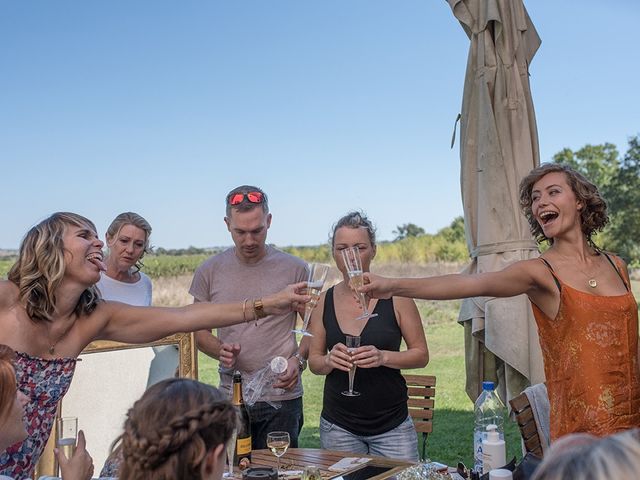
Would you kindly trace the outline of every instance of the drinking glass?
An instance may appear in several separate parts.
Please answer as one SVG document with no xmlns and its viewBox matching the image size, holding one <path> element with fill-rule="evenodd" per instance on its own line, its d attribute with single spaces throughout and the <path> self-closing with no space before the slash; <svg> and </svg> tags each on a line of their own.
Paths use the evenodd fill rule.
<svg viewBox="0 0 640 480">
<path fill-rule="evenodd" d="M 65 456 L 69 459 L 73 456 L 76 447 L 78 418 L 76 417 L 61 417 L 56 420 L 57 427 L 56 438 L 56 444 L 57 448 L 61 449 Z"/>
<path fill-rule="evenodd" d="M 236 444 L 237 432 L 238 431 L 234 430 L 231 437 L 228 441 L 226 445 L 226 451 L 228 466 L 228 472 L 224 475 L 225 477 L 229 476 L 229 477 L 233 476 L 233 467 Z"/>
<path fill-rule="evenodd" d="M 354 378 L 356 369 L 356 365 L 352 363 L 351 367 L 349 371 L 349 387 L 348 391 L 343 391 L 341 395 L 350 396 L 358 396 L 361 394 L 358 392 L 353 390 Z M 346 335 L 345 344 L 348 350 L 349 354 L 353 354 L 353 349 L 360 347 L 360 336 Z"/>
<path fill-rule="evenodd" d="M 330 267 L 329 265 L 317 263 L 309 263 L 309 272 L 307 282 L 307 293 L 311 298 L 311 300 L 305 304 L 305 309 L 302 329 L 297 329 L 291 330 L 295 333 L 298 333 L 304 336 L 312 336 L 312 334 L 307 331 L 308 325 L 312 311 L 316 306 Z"/>
<path fill-rule="evenodd" d="M 288 432 L 278 431 L 274 432 L 269 432 L 267 435 L 267 446 L 277 458 L 277 469 L 278 477 L 280 477 L 279 464 L 280 466 L 280 457 L 284 455 L 288 448 L 290 444 L 290 437 Z"/>
<path fill-rule="evenodd" d="M 359 249 L 357 246 L 345 248 L 341 251 L 344 264 L 350 279 L 350 285 L 354 290 L 362 286 L 364 282 L 363 277 L 363 272 Z M 367 299 L 365 294 L 356 290 L 358 296 L 363 309 L 363 314 L 356 318 L 359 319 L 364 319 L 377 316 L 376 312 L 371 314 L 368 310 Z"/>
</svg>

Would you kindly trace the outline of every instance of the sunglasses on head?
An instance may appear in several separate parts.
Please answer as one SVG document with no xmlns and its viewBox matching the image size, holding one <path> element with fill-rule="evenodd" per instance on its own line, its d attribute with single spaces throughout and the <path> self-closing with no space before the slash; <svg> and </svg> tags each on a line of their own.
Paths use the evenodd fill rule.
<svg viewBox="0 0 640 480">
<path fill-rule="evenodd" d="M 228 203 L 233 206 L 238 205 L 246 198 L 248 202 L 256 204 L 262 203 L 264 199 L 264 195 L 261 192 L 253 191 L 252 192 L 242 193 L 243 192 L 235 193 L 231 194 L 228 198 Z"/>
</svg>

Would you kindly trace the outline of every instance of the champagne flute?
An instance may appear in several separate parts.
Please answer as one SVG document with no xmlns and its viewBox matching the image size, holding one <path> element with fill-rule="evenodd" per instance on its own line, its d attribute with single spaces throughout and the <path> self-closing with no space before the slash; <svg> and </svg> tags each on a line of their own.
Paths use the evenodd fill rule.
<svg viewBox="0 0 640 480">
<path fill-rule="evenodd" d="M 237 432 L 234 428 L 231 438 L 227 442 L 226 447 L 226 451 L 228 466 L 228 473 L 224 474 L 225 477 L 229 476 L 229 477 L 233 476 L 233 467 L 235 450 L 236 446 Z"/>
<path fill-rule="evenodd" d="M 349 387 L 348 391 L 343 391 L 341 395 L 350 396 L 358 396 L 361 394 L 358 392 L 353 390 L 354 379 L 356 368 L 356 366 L 353 362 L 349 371 Z M 345 345 L 346 345 L 349 354 L 353 354 L 353 349 L 360 347 L 360 336 L 346 335 Z"/>
<path fill-rule="evenodd" d="M 307 284 L 307 293 L 311 298 L 311 300 L 305 304 L 305 309 L 302 329 L 297 329 L 291 330 L 295 333 L 298 333 L 304 336 L 314 336 L 307 331 L 308 325 L 312 311 L 316 306 L 326 279 L 327 274 L 329 270 L 329 265 L 317 263 L 310 263 Z"/>
<path fill-rule="evenodd" d="M 363 277 L 363 270 L 358 246 L 345 248 L 341 251 L 344 264 L 350 279 L 350 285 L 354 290 L 362 286 L 364 282 Z M 365 294 L 356 290 L 358 296 L 363 309 L 363 314 L 357 317 L 357 319 L 365 319 L 377 316 L 376 312 L 371 314 L 368 310 L 367 299 Z"/>
<path fill-rule="evenodd" d="M 280 457 L 284 455 L 288 448 L 290 444 L 290 437 L 288 432 L 280 431 L 270 432 L 267 435 L 267 446 L 277 458 L 277 469 L 278 477 L 280 477 L 280 472 L 279 468 L 280 462 Z"/>
</svg>

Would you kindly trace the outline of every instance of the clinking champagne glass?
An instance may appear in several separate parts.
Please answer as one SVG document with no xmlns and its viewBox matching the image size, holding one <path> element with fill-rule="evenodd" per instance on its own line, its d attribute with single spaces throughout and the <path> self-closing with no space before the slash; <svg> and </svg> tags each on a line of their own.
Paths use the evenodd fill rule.
<svg viewBox="0 0 640 480">
<path fill-rule="evenodd" d="M 57 424 L 56 441 L 57 448 L 61 449 L 67 459 L 71 458 L 75 452 L 77 436 L 77 429 L 78 421 L 77 417 L 64 417 L 60 418 L 57 418 L 56 423 Z"/>
<path fill-rule="evenodd" d="M 330 267 L 329 265 L 317 263 L 310 263 L 309 268 L 307 293 L 311 298 L 311 300 L 305 304 L 305 309 L 302 329 L 294 329 L 293 332 L 301 334 L 305 336 L 312 336 L 312 334 L 307 331 L 308 325 L 312 311 L 316 306 Z"/>
<path fill-rule="evenodd" d="M 361 259 L 358 246 L 345 248 L 341 251 L 344 264 L 350 279 L 350 285 L 354 290 L 362 286 L 364 282 L 363 277 L 363 271 Z M 369 313 L 368 308 L 366 294 L 356 291 L 363 309 L 363 314 L 356 318 L 359 319 L 364 319 L 377 316 L 377 313 Z"/>
<path fill-rule="evenodd" d="M 280 472 L 279 468 L 280 462 L 280 457 L 284 455 L 288 448 L 290 444 L 290 437 L 288 432 L 280 431 L 270 432 L 267 435 L 267 446 L 277 458 L 277 473 L 280 478 Z"/>
<path fill-rule="evenodd" d="M 349 371 L 349 387 L 348 391 L 343 391 L 341 395 L 350 396 L 358 396 L 361 394 L 353 389 L 356 366 L 353 362 Z M 359 347 L 361 338 L 358 336 L 346 335 L 345 344 L 350 355 L 354 351 L 352 350 Z"/>
</svg>

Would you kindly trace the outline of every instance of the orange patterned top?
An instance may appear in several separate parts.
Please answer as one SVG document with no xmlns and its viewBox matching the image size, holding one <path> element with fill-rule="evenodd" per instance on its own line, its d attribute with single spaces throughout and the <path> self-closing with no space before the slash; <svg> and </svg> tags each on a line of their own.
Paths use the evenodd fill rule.
<svg viewBox="0 0 640 480">
<path fill-rule="evenodd" d="M 574 432 L 586 432 L 600 436 L 631 428 L 640 426 L 640 376 L 638 362 L 638 309 L 635 299 L 622 275 L 628 293 L 616 296 L 599 296 L 576 290 L 561 281 L 547 262 L 543 260 L 556 280 L 560 291 L 560 306 L 556 319 L 551 319 L 533 303 L 533 311 L 538 327 L 550 404 L 550 432 L 552 441 L 563 435 Z"/>
</svg>

